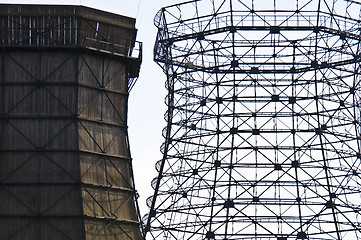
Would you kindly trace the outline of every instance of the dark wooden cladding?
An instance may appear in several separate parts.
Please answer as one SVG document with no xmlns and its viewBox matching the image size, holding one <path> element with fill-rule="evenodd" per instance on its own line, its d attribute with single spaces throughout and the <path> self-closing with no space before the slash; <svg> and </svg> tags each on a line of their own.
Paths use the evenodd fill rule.
<svg viewBox="0 0 361 240">
<path fill-rule="evenodd" d="M 136 30 L 134 26 L 135 23 L 133 19 L 99 11 L 94 9 L 77 6 L 71 6 L 67 8 L 63 6 L 48 6 L 47 8 L 35 5 L 14 5 L 12 6 L 0 4 L 0 22 L 1 26 L 0 37 L 0 45 L 5 46 L 40 47 L 81 47 L 127 57 L 131 57 L 135 43 Z M 125 20 L 125 23 L 120 23 L 116 20 Z"/>
<path fill-rule="evenodd" d="M 0 4 L 0 15 L 3 16 L 67 16 L 79 16 L 84 18 L 98 21 L 111 24 L 116 26 L 125 28 L 134 29 L 135 23 L 135 19 L 128 17 L 91 8 L 82 6 L 70 5 L 43 5 L 21 4 Z"/>
<path fill-rule="evenodd" d="M 2 31 L 1 38 L 1 44 L 5 45 L 34 46 L 70 46 L 78 44 L 77 22 L 77 18 L 73 16 L 56 17 L 48 16 L 3 16 L 0 18 Z"/>
<path fill-rule="evenodd" d="M 0 5 L 0 104 L 0 239 L 22 240 L 24 239 L 35 240 L 91 240 L 143 239 L 134 185 L 127 129 L 127 108 L 130 70 L 139 72 L 140 59 L 131 56 L 135 42 L 136 31 L 133 19 L 84 7 L 68 6 Z"/>
</svg>

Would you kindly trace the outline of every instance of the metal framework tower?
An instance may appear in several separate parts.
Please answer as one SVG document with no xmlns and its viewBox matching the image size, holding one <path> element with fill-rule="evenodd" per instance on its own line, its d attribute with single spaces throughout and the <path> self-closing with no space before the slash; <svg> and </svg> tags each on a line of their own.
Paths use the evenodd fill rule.
<svg viewBox="0 0 361 240">
<path fill-rule="evenodd" d="M 164 131 L 165 142 L 162 146 L 163 158 L 155 165 L 160 175 L 151 183 L 155 190 L 154 196 L 147 199 L 150 210 L 147 220 L 146 230 L 148 239 L 208 239 L 287 240 L 291 239 L 334 240 L 361 240 L 360 99 L 360 32 L 361 28 L 360 13 L 361 2 L 356 0 L 204 0 L 187 2 L 163 8 L 158 13 L 155 18 L 158 34 L 155 46 L 155 59 L 167 75 L 167 125 Z"/>
<path fill-rule="evenodd" d="M 141 48 L 135 48 L 136 29 L 134 19 L 81 6 L 27 5 L 0 5 L 0 188 L 0 240 L 136 240 L 143 239 L 140 223 L 133 177 L 127 129 L 127 108 L 128 94 L 138 74 L 141 61 Z"/>
</svg>

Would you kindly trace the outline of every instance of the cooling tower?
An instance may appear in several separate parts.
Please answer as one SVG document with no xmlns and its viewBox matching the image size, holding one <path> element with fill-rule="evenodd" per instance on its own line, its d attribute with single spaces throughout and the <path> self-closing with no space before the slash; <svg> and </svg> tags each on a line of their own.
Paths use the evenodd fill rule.
<svg viewBox="0 0 361 240">
<path fill-rule="evenodd" d="M 134 185 L 127 129 L 127 105 L 129 90 L 138 74 L 141 61 L 141 45 L 135 41 L 136 36 L 135 19 L 130 18 L 82 6 L 30 5 L 0 5 L 0 45 L 1 49 L 0 68 L 0 200 L 0 239 L 15 240 L 71 240 L 88 240 L 142 239 L 141 229 Z"/>
</svg>

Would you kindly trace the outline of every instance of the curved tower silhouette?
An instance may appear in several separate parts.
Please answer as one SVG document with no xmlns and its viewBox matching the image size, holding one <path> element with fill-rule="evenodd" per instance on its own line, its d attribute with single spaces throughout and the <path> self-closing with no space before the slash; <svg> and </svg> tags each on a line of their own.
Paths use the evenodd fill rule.
<svg viewBox="0 0 361 240">
<path fill-rule="evenodd" d="M 148 199 L 150 210 L 147 220 L 146 230 L 148 239 L 215 239 L 282 240 L 293 239 L 332 240 L 361 239 L 360 118 L 360 12 L 361 2 L 340 0 L 277 0 L 271 1 L 249 0 L 206 0 L 187 2 L 163 8 L 155 16 L 155 25 L 159 28 L 154 51 L 156 61 L 163 69 L 167 76 L 167 125 L 164 131 L 163 159 L 155 165 L 160 175 L 151 183 L 155 190 L 154 196 Z"/>
<path fill-rule="evenodd" d="M 134 184 L 127 128 L 127 108 L 128 94 L 139 72 L 141 61 L 141 51 L 136 51 L 136 38 L 135 19 L 82 6 L 50 5 L 22 5 L 0 4 L 0 203 L 0 240 L 136 240 L 143 239 Z"/>
</svg>

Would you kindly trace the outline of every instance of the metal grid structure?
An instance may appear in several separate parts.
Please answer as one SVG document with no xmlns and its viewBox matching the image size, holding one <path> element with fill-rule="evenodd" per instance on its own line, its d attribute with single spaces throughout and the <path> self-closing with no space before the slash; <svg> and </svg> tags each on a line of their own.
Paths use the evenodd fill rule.
<svg viewBox="0 0 361 240">
<path fill-rule="evenodd" d="M 284 240 L 293 239 L 352 240 L 361 239 L 360 130 L 360 12 L 361 2 L 357 0 L 205 0 L 187 2 L 162 8 L 155 17 L 158 34 L 154 50 L 155 60 L 163 69 L 167 76 L 166 86 L 168 90 L 166 101 L 168 108 L 165 118 L 168 123 L 164 131 L 165 142 L 162 146 L 163 158 L 155 166 L 160 175 L 151 183 L 156 192 L 147 201 L 150 211 L 146 218 L 146 230 L 148 239 L 211 239 Z"/>
<path fill-rule="evenodd" d="M 128 94 L 138 75 L 141 62 L 141 46 L 136 53 L 135 42 L 136 32 L 134 19 L 81 6 L 11 5 L 2 4 L 0 8 L 0 142 L 0 239 L 5 240 L 95 240 L 108 240 L 143 239 L 137 203 L 137 196 L 134 184 L 127 128 L 127 108 Z"/>
</svg>

